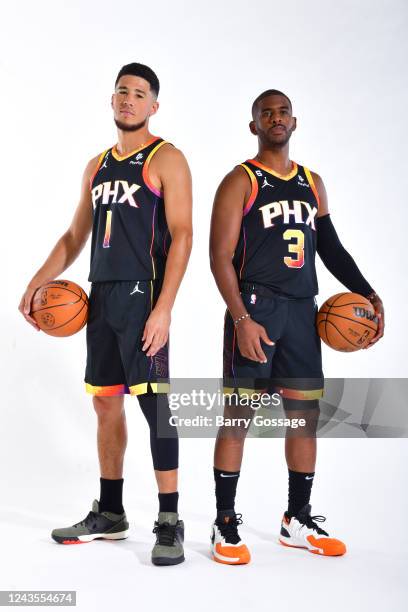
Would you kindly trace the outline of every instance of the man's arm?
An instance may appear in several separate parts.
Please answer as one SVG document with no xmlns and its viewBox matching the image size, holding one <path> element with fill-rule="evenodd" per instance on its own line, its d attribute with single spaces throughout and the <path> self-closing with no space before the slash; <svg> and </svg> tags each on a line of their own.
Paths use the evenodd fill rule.
<svg viewBox="0 0 408 612">
<path fill-rule="evenodd" d="M 142 339 L 144 343 L 142 350 L 147 350 L 146 355 L 150 357 L 156 354 L 160 348 L 166 344 L 168 337 L 172 309 L 176 296 L 187 266 L 192 246 L 192 186 L 191 175 L 188 164 L 182 152 L 174 147 L 166 144 L 153 157 L 149 173 L 150 180 L 164 192 L 164 202 L 167 223 L 171 237 L 171 242 L 167 258 L 163 283 L 158 300 L 146 323 Z"/>
<path fill-rule="evenodd" d="M 30 316 L 31 304 L 34 293 L 42 285 L 54 279 L 64 272 L 75 260 L 83 248 L 91 231 L 93 214 L 90 187 L 90 180 L 95 170 L 99 156 L 92 159 L 87 165 L 83 174 L 79 204 L 78 204 L 71 223 L 68 229 L 60 238 L 55 245 L 45 262 L 28 283 L 27 287 L 22 297 L 18 308 L 28 322 L 36 329 L 40 329 L 35 320 Z"/>
<path fill-rule="evenodd" d="M 210 261 L 211 269 L 221 294 L 234 321 L 247 313 L 246 309 L 241 297 L 237 275 L 232 263 L 234 253 L 239 237 L 244 205 L 250 194 L 250 187 L 248 178 L 244 169 L 237 166 L 222 181 L 215 195 L 211 222 L 210 243 Z M 266 357 L 261 345 L 261 340 L 270 345 L 275 344 L 268 338 L 264 327 L 247 317 L 236 324 L 238 346 L 241 353 L 244 357 L 263 363 L 267 361 Z"/>
<path fill-rule="evenodd" d="M 377 333 L 365 348 L 369 347 L 376 343 L 384 334 L 384 310 L 382 302 L 380 298 L 363 276 L 354 260 L 341 243 L 336 232 L 329 213 L 327 193 L 322 179 L 318 174 L 312 173 L 313 177 L 319 196 L 319 208 L 317 216 L 317 251 L 327 269 L 350 291 L 354 292 L 367 297 L 374 307 L 379 323 Z"/>
</svg>

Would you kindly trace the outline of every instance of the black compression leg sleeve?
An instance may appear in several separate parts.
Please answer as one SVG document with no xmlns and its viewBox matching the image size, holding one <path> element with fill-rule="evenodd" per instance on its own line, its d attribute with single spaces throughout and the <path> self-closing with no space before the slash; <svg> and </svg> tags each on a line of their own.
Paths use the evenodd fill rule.
<svg viewBox="0 0 408 612">
<path fill-rule="evenodd" d="M 160 393 L 160 399 L 156 393 L 147 393 L 138 396 L 139 403 L 143 413 L 149 425 L 150 431 L 150 444 L 154 469 L 162 471 L 172 470 L 178 468 L 178 457 L 179 449 L 177 428 L 170 425 L 169 420 L 171 413 L 166 396 Z"/>
</svg>

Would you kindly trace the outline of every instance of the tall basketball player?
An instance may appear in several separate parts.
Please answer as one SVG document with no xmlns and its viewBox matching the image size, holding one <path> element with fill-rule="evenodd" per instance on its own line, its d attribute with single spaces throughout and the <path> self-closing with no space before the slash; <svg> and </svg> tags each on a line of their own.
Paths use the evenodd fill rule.
<svg viewBox="0 0 408 612">
<path fill-rule="evenodd" d="M 152 563 L 159 565 L 173 565 L 184 561 L 183 543 L 184 526 L 178 515 L 177 471 L 178 467 L 178 436 L 157 436 L 157 417 L 164 423 L 169 412 L 165 387 L 158 386 L 158 381 L 168 378 L 168 341 L 171 311 L 188 262 L 192 240 L 192 214 L 191 177 L 187 162 L 179 149 L 149 131 L 149 120 L 158 110 L 159 81 L 153 70 L 143 64 L 133 63 L 123 67 L 117 77 L 111 103 L 118 136 L 118 142 L 89 162 L 83 175 L 81 197 L 70 227 L 58 241 L 48 258 L 29 283 L 18 307 L 28 322 L 37 327 L 29 313 L 33 294 L 38 287 L 60 275 L 78 257 L 92 229 L 90 275 L 91 286 L 87 330 L 86 390 L 91 394 L 98 421 L 98 450 L 100 466 L 100 496 L 85 519 L 67 528 L 54 529 L 51 535 L 55 541 L 64 544 L 88 542 L 97 538 L 122 539 L 127 537 L 129 527 L 122 501 L 124 455 L 127 442 L 127 431 L 124 407 L 124 394 L 136 395 L 150 428 L 150 445 L 159 494 L 159 515 L 154 527 L 157 539 L 152 552 Z M 158 394 L 163 394 L 158 415 Z"/>
<path fill-rule="evenodd" d="M 227 307 L 224 336 L 224 385 L 237 393 L 279 389 L 287 417 L 306 417 L 306 435 L 286 435 L 285 447 L 289 478 L 289 501 L 281 523 L 280 542 L 284 545 L 303 548 L 322 555 L 343 555 L 346 550 L 344 543 L 331 537 L 318 525 L 325 517 L 311 516 L 310 495 L 315 472 L 316 448 L 316 426 L 323 387 L 320 340 L 315 327 L 317 283 L 315 264 L 316 250 L 332 274 L 351 291 L 367 296 L 374 306 L 379 320 L 379 330 L 370 347 L 383 336 L 384 319 L 382 302 L 362 275 L 354 261 L 340 243 L 329 213 L 325 187 L 320 176 L 289 158 L 289 140 L 297 125 L 289 98 L 276 90 L 268 90 L 259 95 L 253 104 L 250 131 L 258 138 L 258 154 L 233 169 L 222 181 L 216 194 L 213 210 L 210 245 L 212 270 Z M 243 515 L 235 513 L 235 497 L 242 459 L 246 430 L 220 428 L 215 446 L 214 467 L 217 514 L 212 531 L 212 554 L 216 561 L 229 564 L 249 563 L 250 552 L 237 531 Z M 224 409 L 232 413 L 242 408 L 238 405 Z"/>
</svg>

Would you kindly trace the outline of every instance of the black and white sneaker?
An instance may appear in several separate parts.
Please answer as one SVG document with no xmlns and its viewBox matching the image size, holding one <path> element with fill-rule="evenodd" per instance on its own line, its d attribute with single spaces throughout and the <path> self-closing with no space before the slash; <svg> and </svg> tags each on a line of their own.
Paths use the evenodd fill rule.
<svg viewBox="0 0 408 612">
<path fill-rule="evenodd" d="M 335 538 L 329 537 L 329 534 L 318 525 L 326 520 L 325 516 L 316 515 L 311 517 L 311 507 L 308 503 L 296 515 L 291 517 L 285 512 L 282 519 L 279 540 L 284 546 L 307 549 L 309 552 L 325 556 L 340 556 L 346 554 L 346 547 L 343 542 Z"/>
<path fill-rule="evenodd" d="M 64 544 L 75 544 L 86 543 L 99 538 L 103 539 L 118 540 L 124 539 L 128 537 L 129 527 L 125 512 L 122 514 L 118 514 L 106 511 L 99 513 L 99 501 L 93 500 L 92 510 L 88 513 L 87 517 L 78 523 L 66 528 L 57 528 L 52 531 L 51 536 L 57 543 Z"/>
</svg>

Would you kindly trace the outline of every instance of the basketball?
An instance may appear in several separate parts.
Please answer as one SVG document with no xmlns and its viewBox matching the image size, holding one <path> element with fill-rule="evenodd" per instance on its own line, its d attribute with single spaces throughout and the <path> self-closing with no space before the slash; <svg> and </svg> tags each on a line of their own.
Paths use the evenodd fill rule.
<svg viewBox="0 0 408 612">
<path fill-rule="evenodd" d="M 372 304 L 364 297 L 356 293 L 346 292 L 337 294 L 329 298 L 321 307 L 317 315 L 317 330 L 322 340 L 333 349 L 344 352 L 353 352 L 364 348 L 377 333 L 378 321 Z"/>
<path fill-rule="evenodd" d="M 59 279 L 51 281 L 37 289 L 33 297 L 32 304 L 32 309 L 30 315 L 34 318 L 41 330 L 50 335 L 62 337 L 73 335 L 82 329 L 86 323 L 88 312 L 88 296 L 80 286 L 73 282 L 66 280 Z"/>
</svg>

